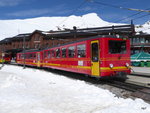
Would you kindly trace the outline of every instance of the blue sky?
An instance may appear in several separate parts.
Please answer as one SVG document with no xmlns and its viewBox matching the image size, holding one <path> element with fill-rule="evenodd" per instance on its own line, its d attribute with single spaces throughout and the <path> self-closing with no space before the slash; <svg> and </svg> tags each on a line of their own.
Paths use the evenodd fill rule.
<svg viewBox="0 0 150 113">
<path fill-rule="evenodd" d="M 130 20 L 133 19 L 135 24 L 142 24 L 149 20 L 150 20 L 150 16 L 146 16 L 142 18 L 137 19 L 137 18 L 147 14 L 149 13 L 141 13 L 133 17 L 129 17 L 128 19 L 123 21 L 118 21 L 121 20 L 138 12 L 135 11 L 125 10 L 108 6 L 95 3 L 96 2 L 85 2 L 85 0 L 0 0 L 0 18 L 1 20 L 8 19 L 22 19 L 45 16 L 68 16 L 72 14 L 75 15 L 79 16 L 82 15 L 89 13 L 97 13 L 103 20 L 111 22 L 118 22 L 129 23 Z M 150 0 L 94 0 L 93 1 L 102 2 L 108 4 L 125 7 L 128 8 L 145 9 L 150 8 Z M 88 1 L 92 1 L 92 0 L 86 0 Z"/>
</svg>

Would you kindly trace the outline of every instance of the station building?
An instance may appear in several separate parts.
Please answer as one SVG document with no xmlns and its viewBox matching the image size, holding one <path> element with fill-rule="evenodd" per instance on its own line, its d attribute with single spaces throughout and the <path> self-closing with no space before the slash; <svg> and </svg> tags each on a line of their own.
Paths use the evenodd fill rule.
<svg viewBox="0 0 150 113">
<path fill-rule="evenodd" d="M 135 33 L 133 24 L 129 25 L 113 26 L 104 27 L 88 28 L 82 29 L 78 29 L 75 27 L 72 28 L 74 29 L 69 29 L 58 31 L 42 31 L 36 30 L 33 32 L 32 33 L 20 34 L 16 36 L 12 37 L 6 38 L 0 41 L 0 54 L 5 53 L 11 53 L 13 58 L 14 56 L 15 58 L 16 53 L 23 51 L 24 48 L 25 50 L 32 49 L 43 49 L 48 48 L 59 45 L 74 41 L 81 39 L 86 38 L 93 36 L 102 35 L 112 35 L 123 36 L 133 37 Z M 135 48 L 134 50 L 135 44 L 132 49 L 134 54 L 134 52 L 136 52 Z M 131 41 L 133 44 L 134 40 L 132 38 Z"/>
<path fill-rule="evenodd" d="M 140 35 L 135 35 L 131 37 L 130 36 L 131 48 L 131 54 L 135 54 L 140 52 L 143 51 L 150 54 L 150 34 L 142 34 Z"/>
</svg>

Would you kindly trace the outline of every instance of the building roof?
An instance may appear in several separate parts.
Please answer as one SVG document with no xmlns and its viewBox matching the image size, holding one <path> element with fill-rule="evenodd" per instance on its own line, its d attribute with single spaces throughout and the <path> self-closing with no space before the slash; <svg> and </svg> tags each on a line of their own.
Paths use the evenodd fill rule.
<svg viewBox="0 0 150 113">
<path fill-rule="evenodd" d="M 132 25 L 128 25 L 112 26 L 102 27 L 90 28 L 78 29 L 75 27 L 72 28 L 74 29 L 67 29 L 60 31 L 45 31 L 35 30 L 34 32 L 30 33 L 19 34 L 11 38 L 7 38 L 1 41 L 0 42 L 1 43 L 11 42 L 12 41 L 23 40 L 24 37 L 25 39 L 26 40 L 30 40 L 31 36 L 35 33 L 39 33 L 46 39 L 53 39 L 57 38 L 55 39 L 62 38 L 60 39 L 65 38 L 71 38 L 86 37 L 86 38 L 88 37 L 100 35 L 112 35 L 116 34 L 129 36 L 130 35 L 134 35 L 132 34 L 136 31 L 134 31 L 134 25 L 130 24 Z"/>
<path fill-rule="evenodd" d="M 10 43 L 12 39 L 13 38 L 6 38 L 2 40 L 1 39 L 0 44 Z"/>
<path fill-rule="evenodd" d="M 58 37 L 65 38 L 71 37 L 86 36 L 90 36 L 103 35 L 118 34 L 123 35 L 121 34 L 126 35 L 133 35 L 135 31 L 134 30 L 134 25 L 122 25 L 120 26 L 114 26 L 102 27 L 90 28 L 80 29 L 76 29 L 76 27 L 72 28 L 74 29 L 69 29 L 61 31 L 56 31 L 42 32 L 40 32 L 48 37 L 46 38 L 56 38 L 54 37 L 60 38 Z"/>
<path fill-rule="evenodd" d="M 140 53 L 135 54 L 131 56 L 131 61 L 150 61 L 150 54 L 144 52 L 140 52 Z"/>
<path fill-rule="evenodd" d="M 24 34 L 19 34 L 13 37 L 12 36 L 12 41 L 17 40 L 23 40 L 24 37 L 27 41 L 28 40 L 31 34 L 32 33 L 26 33 Z"/>
</svg>

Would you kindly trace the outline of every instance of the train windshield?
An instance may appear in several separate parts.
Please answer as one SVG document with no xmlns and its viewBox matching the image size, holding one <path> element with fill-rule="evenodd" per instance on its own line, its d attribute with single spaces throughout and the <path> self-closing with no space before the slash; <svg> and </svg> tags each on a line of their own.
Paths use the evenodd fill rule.
<svg viewBox="0 0 150 113">
<path fill-rule="evenodd" d="M 113 40 L 109 40 L 109 53 L 112 54 L 125 54 L 126 52 L 126 41 L 119 41 Z"/>
</svg>

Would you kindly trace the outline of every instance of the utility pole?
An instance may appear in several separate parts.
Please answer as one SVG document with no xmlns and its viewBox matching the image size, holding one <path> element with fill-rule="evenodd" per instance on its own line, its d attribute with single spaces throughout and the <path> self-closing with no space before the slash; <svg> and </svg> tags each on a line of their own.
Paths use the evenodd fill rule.
<svg viewBox="0 0 150 113">
<path fill-rule="evenodd" d="M 4 65 L 4 57 L 5 55 L 4 50 L 4 46 L 2 44 L 2 54 L 1 52 L 2 56 L 2 66 L 0 68 L 1 70 Z"/>
<path fill-rule="evenodd" d="M 4 65 L 5 59 L 4 58 L 5 54 L 3 50 L 2 55 L 2 66 L 1 67 L 5 66 Z"/>
<path fill-rule="evenodd" d="M 25 35 L 23 38 L 23 53 L 24 57 L 22 58 L 24 58 L 23 69 L 27 68 L 26 67 L 25 62 L 25 56 L 26 58 L 25 53 Z"/>
</svg>

